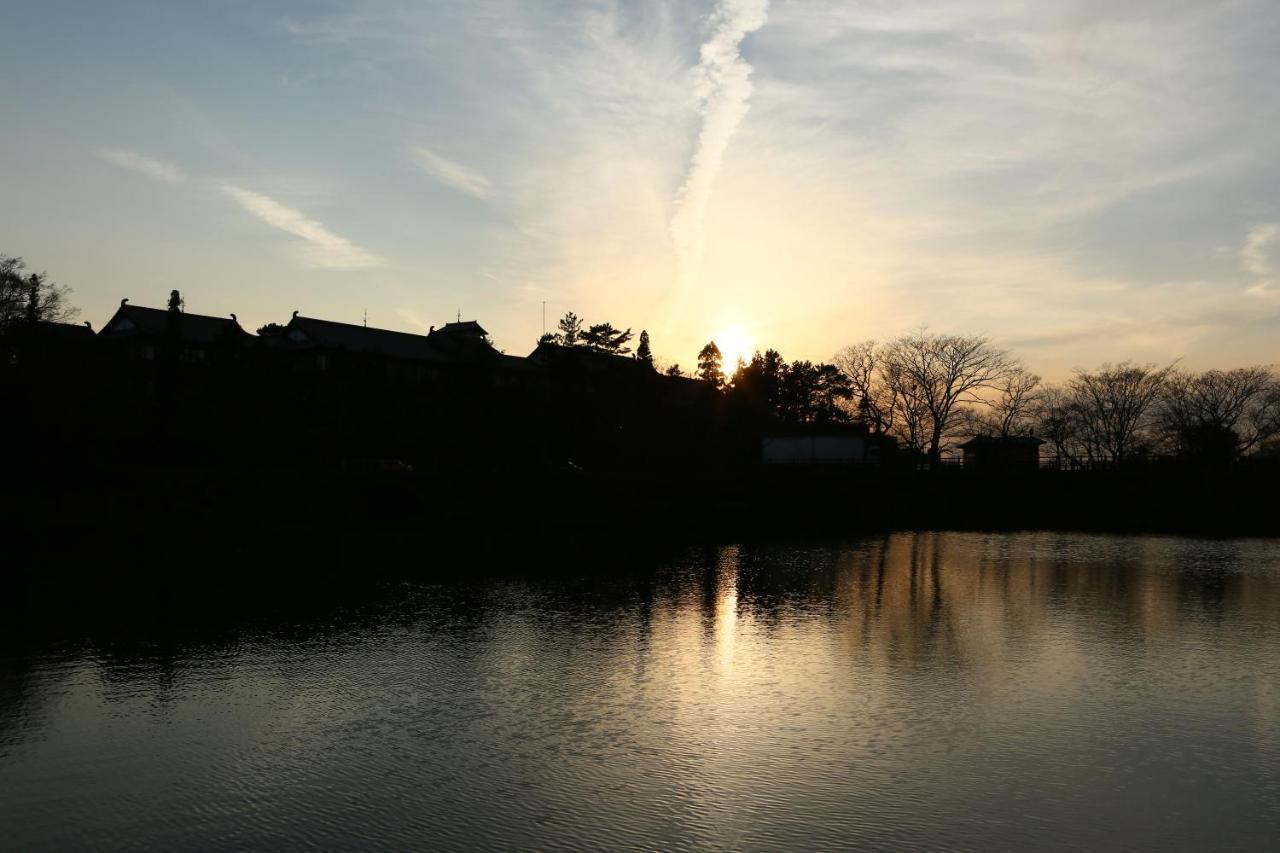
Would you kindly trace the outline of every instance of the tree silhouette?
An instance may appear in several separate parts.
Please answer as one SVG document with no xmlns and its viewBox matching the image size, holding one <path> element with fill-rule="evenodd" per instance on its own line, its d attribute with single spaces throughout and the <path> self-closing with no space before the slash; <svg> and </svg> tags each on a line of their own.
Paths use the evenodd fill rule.
<svg viewBox="0 0 1280 853">
<path fill-rule="evenodd" d="M 808 361 L 795 361 L 782 372 L 778 395 L 777 414 L 782 420 L 795 423 L 826 423 L 847 421 L 849 416 L 842 403 L 853 396 L 850 380 L 837 368 L 829 364 L 815 364 Z"/>
<path fill-rule="evenodd" d="M 711 384 L 718 389 L 724 385 L 724 377 L 722 367 L 723 356 L 720 350 L 713 340 L 702 348 L 698 355 L 697 377 Z"/>
<path fill-rule="evenodd" d="M 779 391 L 786 368 L 786 363 L 778 351 L 769 349 L 763 354 L 756 352 L 749 363 L 741 363 L 732 378 L 732 384 L 736 392 L 757 410 L 770 414 L 777 414 Z"/>
<path fill-rule="evenodd" d="M 586 331 L 580 333 L 581 342 L 588 348 L 594 351 L 615 354 L 625 354 L 631 350 L 624 345 L 634 336 L 629 328 L 624 331 L 614 328 L 610 322 L 591 325 Z"/>
<path fill-rule="evenodd" d="M 901 400 L 893 386 L 883 380 L 884 368 L 884 347 L 872 339 L 843 348 L 836 356 L 834 362 L 849 380 L 859 419 L 878 435 L 892 433 L 897 425 Z"/>
<path fill-rule="evenodd" d="M 939 457 L 942 442 L 952 424 L 953 415 L 968 405 L 986 403 L 978 392 L 995 388 L 1017 365 L 1006 352 L 993 346 L 986 337 L 936 334 L 923 330 L 900 337 L 889 343 L 884 352 L 884 375 L 894 392 L 904 403 L 904 415 L 910 415 L 913 442 L 935 462 Z"/>
<path fill-rule="evenodd" d="M 275 337 L 283 334 L 285 330 L 285 326 L 274 322 L 270 322 L 260 327 L 256 331 L 257 335 L 261 337 Z"/>
<path fill-rule="evenodd" d="M 582 321 L 574 312 L 570 311 L 558 322 L 558 332 L 555 336 L 555 342 L 563 346 L 572 347 L 581 344 L 582 328 Z"/>
<path fill-rule="evenodd" d="M 1171 448 L 1184 455 L 1229 460 L 1246 453 L 1280 433 L 1280 383 L 1267 365 L 1226 370 L 1210 370 L 1200 374 L 1175 371 L 1168 377 L 1157 414 L 1157 424 Z"/>
<path fill-rule="evenodd" d="M 1021 366 L 1016 366 L 996 383 L 995 388 L 999 395 L 991 402 L 991 414 L 983 425 L 984 431 L 1005 438 L 1030 431 L 1033 414 L 1038 410 L 1041 391 L 1041 377 Z"/>
<path fill-rule="evenodd" d="M 636 351 L 636 359 L 652 366 L 654 361 L 653 355 L 651 349 L 649 336 L 646 330 L 642 330 L 639 337 L 639 342 Z"/>
<path fill-rule="evenodd" d="M 42 321 L 65 322 L 73 319 L 80 312 L 67 301 L 72 289 L 51 281 L 45 273 L 24 273 L 26 266 L 21 258 L 0 254 L 0 334 L 22 324 Z"/>
<path fill-rule="evenodd" d="M 1152 364 L 1141 365 L 1126 362 L 1116 365 L 1105 364 L 1096 371 L 1078 371 L 1068 383 L 1068 389 L 1075 398 L 1081 414 L 1085 440 L 1093 450 L 1092 455 L 1119 462 L 1134 454 L 1141 444 L 1156 403 L 1161 397 L 1173 367 L 1158 368 Z"/>
</svg>

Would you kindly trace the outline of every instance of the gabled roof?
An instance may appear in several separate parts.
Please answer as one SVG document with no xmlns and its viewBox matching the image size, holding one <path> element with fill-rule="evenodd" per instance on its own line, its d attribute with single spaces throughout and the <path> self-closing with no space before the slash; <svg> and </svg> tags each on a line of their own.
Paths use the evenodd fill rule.
<svg viewBox="0 0 1280 853">
<path fill-rule="evenodd" d="M 552 342 L 539 342 L 535 350 L 527 357 L 530 361 L 543 366 L 570 366 L 580 369 L 604 371 L 632 371 L 639 373 L 655 374 L 655 370 L 651 364 L 639 360 L 631 356 L 597 351 L 583 346 L 568 347 Z"/>
<path fill-rule="evenodd" d="M 461 323 L 447 324 L 444 328 L 432 330 L 428 336 L 431 343 L 453 360 L 462 363 L 481 364 L 496 361 L 500 354 L 488 341 L 486 332 L 474 320 Z"/>
<path fill-rule="evenodd" d="M 487 337 L 488 333 L 477 321 L 472 320 L 446 323 L 442 328 L 433 330 L 433 334 L 458 335 L 477 337 Z"/>
<path fill-rule="evenodd" d="M 978 435 L 957 446 L 962 449 L 970 448 L 1027 445 L 1039 446 L 1045 443 L 1042 439 L 1034 436 L 994 436 Z"/>
<path fill-rule="evenodd" d="M 39 321 L 29 327 L 32 334 L 41 338 L 70 342 L 84 342 L 93 340 L 95 333 L 87 324 L 73 324 L 48 321 Z"/>
<path fill-rule="evenodd" d="M 373 353 L 400 359 L 446 363 L 455 360 L 431 341 L 428 336 L 367 327 L 306 317 L 295 314 L 286 327 L 284 338 L 290 345 L 335 348 L 352 352 Z"/>
<path fill-rule="evenodd" d="M 178 337 L 184 341 L 194 343 L 210 343 L 248 335 L 234 317 L 226 318 L 186 313 L 177 313 L 166 310 L 130 305 L 123 299 L 120 307 L 98 334 L 102 336 L 130 336 L 156 338 L 164 338 L 169 335 L 171 316 L 175 318 Z"/>
</svg>

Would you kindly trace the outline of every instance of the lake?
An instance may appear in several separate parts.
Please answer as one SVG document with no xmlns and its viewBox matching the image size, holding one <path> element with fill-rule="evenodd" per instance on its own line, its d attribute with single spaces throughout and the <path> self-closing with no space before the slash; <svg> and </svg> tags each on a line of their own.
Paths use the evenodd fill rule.
<svg viewBox="0 0 1280 853">
<path fill-rule="evenodd" d="M 26 605 L 7 628 L 0 661 L 0 847 L 15 850 L 64 849 L 623 849 L 1274 849 L 1280 834 L 1280 540 L 1215 540 L 1052 533 L 900 533 L 845 541 L 708 546 L 618 561 L 607 549 L 554 567 L 453 565 L 446 576 L 423 571 L 324 595 L 298 588 L 260 606 L 211 602 L 197 589 L 163 594 L 133 609 Z"/>
</svg>

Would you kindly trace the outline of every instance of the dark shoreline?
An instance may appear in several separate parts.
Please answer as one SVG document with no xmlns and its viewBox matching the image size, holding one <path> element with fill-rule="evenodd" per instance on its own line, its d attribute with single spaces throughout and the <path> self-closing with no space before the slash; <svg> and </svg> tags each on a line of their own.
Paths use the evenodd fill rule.
<svg viewBox="0 0 1280 853">
<path fill-rule="evenodd" d="M 168 468 L 113 465 L 19 472 L 7 478 L 2 507 L 11 531 L 7 576 L 43 583 L 89 578 L 208 579 L 313 578 L 400 567 L 410 574 L 449 559 L 556 561 L 569 554 L 736 540 L 864 535 L 903 530 L 1041 530 L 1249 537 L 1280 535 L 1280 491 L 1271 472 L 1043 471 L 1004 476 L 952 471 L 890 471 L 870 469 L 760 469 L 722 473 L 706 472 L 684 479 L 584 475 L 555 481 L 505 476 L 355 475 L 319 471 Z"/>
</svg>

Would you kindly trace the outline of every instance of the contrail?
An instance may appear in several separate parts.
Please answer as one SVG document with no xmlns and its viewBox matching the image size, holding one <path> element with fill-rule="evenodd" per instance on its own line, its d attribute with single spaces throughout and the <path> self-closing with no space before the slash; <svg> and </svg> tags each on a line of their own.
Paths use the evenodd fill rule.
<svg viewBox="0 0 1280 853">
<path fill-rule="evenodd" d="M 750 79 L 752 68 L 741 56 L 740 47 L 744 37 L 765 24 L 769 0 L 720 0 L 711 16 L 713 32 L 701 48 L 698 72 L 698 98 L 702 124 L 697 146 L 683 184 L 677 195 L 674 213 L 669 226 L 677 259 L 679 280 L 676 311 L 699 268 L 704 248 L 704 218 L 714 180 L 721 167 L 725 151 L 731 138 L 748 111 L 753 85 Z"/>
</svg>

